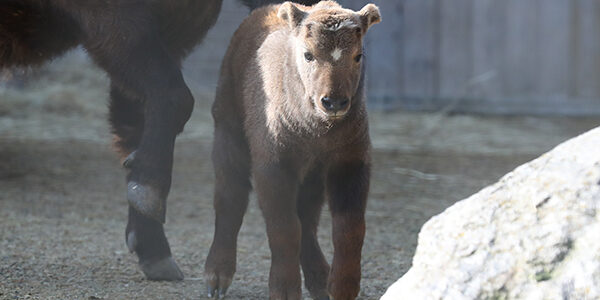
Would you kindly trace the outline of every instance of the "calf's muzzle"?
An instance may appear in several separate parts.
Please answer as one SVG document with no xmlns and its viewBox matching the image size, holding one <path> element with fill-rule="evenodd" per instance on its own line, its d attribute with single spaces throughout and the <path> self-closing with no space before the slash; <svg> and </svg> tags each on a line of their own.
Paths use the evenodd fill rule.
<svg viewBox="0 0 600 300">
<path fill-rule="evenodd" d="M 321 104 L 328 114 L 329 113 L 345 112 L 350 103 L 349 99 L 345 98 L 336 98 L 325 97 L 321 98 Z"/>
</svg>

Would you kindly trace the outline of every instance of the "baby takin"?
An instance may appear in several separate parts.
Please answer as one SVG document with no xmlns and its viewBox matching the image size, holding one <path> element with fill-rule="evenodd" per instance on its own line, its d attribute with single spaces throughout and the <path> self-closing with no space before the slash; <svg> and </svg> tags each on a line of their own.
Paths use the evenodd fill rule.
<svg viewBox="0 0 600 300">
<path fill-rule="evenodd" d="M 209 297 L 224 295 L 232 281 L 236 266 L 236 246 L 238 234 L 247 205 L 252 178 L 265 221 L 272 258 L 269 280 L 270 299 L 301 299 L 301 266 L 303 271 L 306 287 L 314 299 L 353 299 L 359 294 L 361 273 L 361 253 L 365 231 L 365 212 L 370 176 L 370 149 L 364 87 L 363 39 L 370 26 L 381 21 L 378 8 L 370 3 L 357 12 L 344 8 L 332 1 L 324 1 L 311 7 L 288 2 L 255 10 L 240 26 L 232 40 L 223 62 L 213 110 L 215 129 L 212 157 L 216 176 L 214 200 L 216 223 L 214 237 L 205 266 Z M 331 267 L 325 259 L 317 240 L 317 229 L 321 208 L 327 198 L 332 218 L 334 254 Z"/>
</svg>

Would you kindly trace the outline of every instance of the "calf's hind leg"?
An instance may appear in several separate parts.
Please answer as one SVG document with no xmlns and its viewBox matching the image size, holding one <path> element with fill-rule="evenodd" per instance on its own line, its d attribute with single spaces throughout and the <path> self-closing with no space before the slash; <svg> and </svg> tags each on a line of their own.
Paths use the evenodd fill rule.
<svg viewBox="0 0 600 300">
<path fill-rule="evenodd" d="M 301 241 L 300 260 L 305 280 L 305 285 L 313 299 L 322 300 L 329 299 L 327 291 L 327 279 L 329 271 L 329 265 L 325 259 L 317 239 L 317 231 L 322 205 L 324 201 L 324 180 L 321 167 L 317 167 L 307 175 L 299 190 L 297 202 L 297 210 L 301 225 Z"/>
<path fill-rule="evenodd" d="M 213 241 L 205 265 L 205 274 L 207 282 L 208 296 L 212 297 L 216 295 L 220 297 L 224 296 L 231 282 L 236 269 L 236 258 L 237 238 L 248 203 L 248 196 L 251 186 L 249 179 L 250 165 L 249 151 L 241 129 L 235 130 L 227 129 L 217 122 L 215 126 L 215 135 L 212 156 L 215 173 L 214 205 L 216 216 L 215 228 Z"/>
</svg>

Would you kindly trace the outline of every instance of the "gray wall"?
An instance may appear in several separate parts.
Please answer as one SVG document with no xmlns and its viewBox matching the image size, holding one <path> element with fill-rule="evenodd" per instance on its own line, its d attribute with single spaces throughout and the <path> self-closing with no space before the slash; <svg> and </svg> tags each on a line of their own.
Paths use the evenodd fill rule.
<svg viewBox="0 0 600 300">
<path fill-rule="evenodd" d="M 366 49 L 370 106 L 389 109 L 398 108 L 413 110 L 438 110 L 511 114 L 558 114 L 575 115 L 600 114 L 600 1 L 594 0 L 373 0 L 381 8 L 383 23 L 374 26 L 368 35 Z M 247 14 L 247 10 L 232 0 L 225 0 L 219 22 L 204 42 L 190 57 L 185 65 L 185 73 L 190 85 L 202 88 L 214 88 L 221 59 L 232 33 Z M 358 10 L 369 1 L 359 0 L 341 0 L 344 5 Z"/>
</svg>

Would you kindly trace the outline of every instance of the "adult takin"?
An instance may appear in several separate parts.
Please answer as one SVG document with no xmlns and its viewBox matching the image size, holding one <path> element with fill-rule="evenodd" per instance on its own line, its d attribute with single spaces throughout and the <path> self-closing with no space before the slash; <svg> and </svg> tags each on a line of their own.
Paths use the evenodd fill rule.
<svg viewBox="0 0 600 300">
<path fill-rule="evenodd" d="M 301 299 L 301 266 L 306 287 L 314 299 L 353 299 L 359 294 L 361 273 L 361 253 L 365 231 L 364 217 L 370 178 L 370 147 L 364 88 L 363 39 L 369 27 L 381 21 L 379 10 L 373 3 L 367 5 L 357 12 L 344 8 L 332 1 L 323 1 L 311 7 L 288 2 L 255 10 L 240 26 L 233 37 L 223 62 L 213 110 L 215 129 L 212 157 L 216 176 L 214 202 L 216 221 L 214 237 L 205 266 L 209 296 L 223 295 L 231 283 L 235 271 L 237 237 L 247 205 L 252 178 L 265 221 L 272 258 L 269 280 L 270 299 Z M 321 208 L 327 198 L 332 217 L 334 254 L 331 268 L 325 259 L 318 243 L 316 234 Z"/>
</svg>

